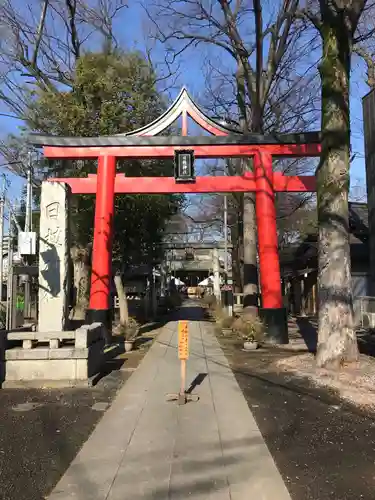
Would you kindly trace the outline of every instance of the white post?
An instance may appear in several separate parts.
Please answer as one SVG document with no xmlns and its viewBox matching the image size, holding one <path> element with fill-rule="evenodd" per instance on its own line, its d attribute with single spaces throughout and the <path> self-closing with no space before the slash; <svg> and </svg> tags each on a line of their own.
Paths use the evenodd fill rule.
<svg viewBox="0 0 375 500">
<path fill-rule="evenodd" d="M 306 316 L 305 305 L 305 276 L 304 274 L 300 282 L 301 284 L 300 292 L 301 294 L 301 316 Z"/>
<path fill-rule="evenodd" d="M 152 310 L 153 320 L 156 316 L 157 310 L 157 297 L 156 280 L 156 276 L 155 269 L 153 266 L 152 271 L 152 283 L 151 294 L 152 306 Z"/>
<path fill-rule="evenodd" d="M 213 286 L 214 290 L 214 294 L 218 302 L 222 301 L 221 300 L 220 285 L 220 268 L 218 250 L 219 249 L 215 248 L 213 250 L 213 266 L 214 282 Z"/>
</svg>

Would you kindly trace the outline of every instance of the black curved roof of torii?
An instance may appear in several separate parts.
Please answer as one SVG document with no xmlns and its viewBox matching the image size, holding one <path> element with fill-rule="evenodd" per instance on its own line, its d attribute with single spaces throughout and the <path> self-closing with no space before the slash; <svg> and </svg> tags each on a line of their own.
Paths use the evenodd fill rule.
<svg viewBox="0 0 375 500">
<path fill-rule="evenodd" d="M 321 140 L 320 132 L 295 133 L 291 134 L 244 134 L 239 131 L 219 123 L 211 118 L 201 111 L 188 94 L 186 88 L 182 88 L 176 100 L 161 116 L 149 124 L 130 132 L 116 134 L 111 136 L 81 137 L 56 136 L 41 134 L 29 134 L 28 143 L 38 146 L 73 147 L 149 146 L 161 146 L 220 145 L 241 144 L 245 145 L 268 144 L 318 144 Z M 179 118 L 182 113 L 187 114 L 204 129 L 212 134 L 211 136 L 168 136 L 156 135 L 166 129 Z"/>
</svg>

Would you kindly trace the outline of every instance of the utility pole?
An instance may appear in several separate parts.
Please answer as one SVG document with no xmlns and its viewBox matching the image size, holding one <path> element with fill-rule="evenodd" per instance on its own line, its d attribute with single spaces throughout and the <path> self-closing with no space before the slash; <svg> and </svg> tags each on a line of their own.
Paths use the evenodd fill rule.
<svg viewBox="0 0 375 500">
<path fill-rule="evenodd" d="M 0 195 L 0 303 L 3 299 L 3 277 L 4 279 L 3 272 L 3 265 L 4 243 L 4 216 L 5 194 L 5 179 L 4 177 L 2 187 Z"/>
<path fill-rule="evenodd" d="M 13 283 L 13 235 L 12 224 L 11 219 L 13 214 L 11 209 L 9 215 L 8 245 L 8 269 L 7 292 L 6 317 L 6 327 L 9 331 L 13 325 L 13 313 L 14 303 L 13 296 L 14 298 Z"/>
<path fill-rule="evenodd" d="M 228 211 L 227 200 L 227 196 L 225 193 L 224 198 L 224 255 L 225 253 L 224 260 L 224 261 L 225 282 L 227 282 L 228 276 Z"/>
<path fill-rule="evenodd" d="M 27 183 L 26 190 L 26 204 L 25 223 L 24 232 L 32 232 L 32 154 L 30 151 L 28 154 Z M 30 275 L 26 273 L 25 280 L 25 286 L 24 309 L 24 313 L 25 317 L 30 317 L 31 289 Z M 29 258 L 27 255 L 24 260 L 26 265 L 30 264 L 29 263 Z"/>
<path fill-rule="evenodd" d="M 27 179 L 26 202 L 25 227 L 25 232 L 32 232 L 32 154 L 30 151 L 28 154 L 28 160 Z"/>
</svg>

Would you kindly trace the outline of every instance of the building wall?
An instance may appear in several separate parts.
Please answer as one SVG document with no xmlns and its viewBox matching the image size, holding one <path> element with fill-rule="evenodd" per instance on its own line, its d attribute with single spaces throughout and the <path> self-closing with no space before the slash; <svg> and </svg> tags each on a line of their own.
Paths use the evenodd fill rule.
<svg viewBox="0 0 375 500">
<path fill-rule="evenodd" d="M 370 295 L 370 278 L 369 273 L 352 272 L 352 284 L 353 300 L 354 320 L 356 325 L 359 325 L 361 321 L 361 305 L 362 297 L 366 297 Z"/>
<path fill-rule="evenodd" d="M 317 314 L 318 308 L 317 283 L 317 272 L 311 272 L 306 278 L 302 275 L 291 279 L 287 287 L 285 286 L 286 291 L 285 304 L 288 308 L 290 313 L 296 315 L 305 314 L 309 316 Z M 358 325 L 360 315 L 361 297 L 366 297 L 370 295 L 370 280 L 368 272 L 354 271 L 352 274 L 352 284 L 353 302 L 355 321 Z"/>
</svg>

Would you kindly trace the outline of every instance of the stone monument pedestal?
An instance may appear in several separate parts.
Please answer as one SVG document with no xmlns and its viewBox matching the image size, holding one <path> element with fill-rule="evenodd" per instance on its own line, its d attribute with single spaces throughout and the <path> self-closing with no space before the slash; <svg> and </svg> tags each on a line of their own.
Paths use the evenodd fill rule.
<svg viewBox="0 0 375 500">
<path fill-rule="evenodd" d="M 19 387 L 33 387 L 37 388 L 52 387 L 87 386 L 91 384 L 91 379 L 101 371 L 104 361 L 104 355 L 103 324 L 96 323 L 91 325 L 85 325 L 74 331 L 42 333 L 38 332 L 8 332 L 6 340 L 16 344 L 16 346 L 4 350 L 5 377 L 2 386 L 6 388 Z"/>
</svg>

